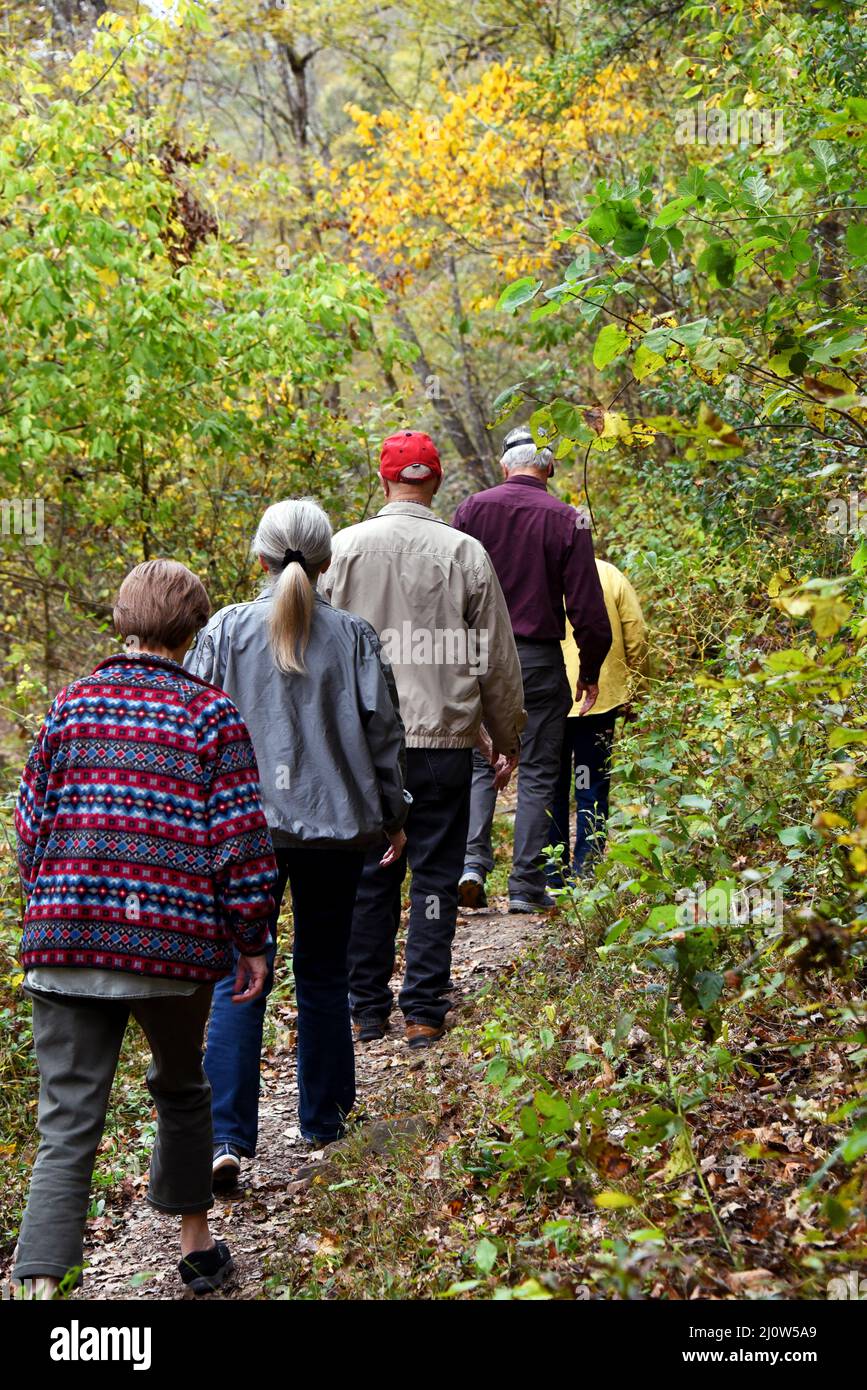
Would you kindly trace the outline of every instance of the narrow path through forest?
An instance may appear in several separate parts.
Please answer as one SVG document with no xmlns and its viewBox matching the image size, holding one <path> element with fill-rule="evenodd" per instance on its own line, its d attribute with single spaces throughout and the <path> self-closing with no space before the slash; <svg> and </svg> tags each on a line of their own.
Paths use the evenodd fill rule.
<svg viewBox="0 0 867 1390">
<path fill-rule="evenodd" d="M 304 1170 L 322 1156 L 310 1152 L 300 1139 L 297 1126 L 292 1010 L 278 1003 L 275 1037 L 264 1058 L 259 1153 L 254 1163 L 245 1166 L 237 1196 L 216 1201 L 213 1230 L 230 1243 L 238 1270 L 234 1281 L 220 1297 L 249 1300 L 262 1297 L 268 1255 L 281 1243 L 281 1228 L 290 1224 L 290 1212 L 306 1184 Z M 143 1201 L 144 1179 L 108 1197 L 105 1214 L 90 1224 L 86 1252 L 87 1265 L 86 1284 L 79 1296 L 88 1299 L 173 1299 L 185 1296 L 174 1268 L 175 1222 L 156 1213 Z M 505 899 L 494 899 L 490 909 L 459 916 L 452 969 L 456 1007 L 449 1021 L 460 1021 L 461 1001 L 466 1000 L 520 953 L 523 944 L 539 931 L 539 918 L 507 914 Z M 403 1041 L 399 1014 L 389 1036 L 380 1043 L 357 1047 L 358 1106 L 374 1129 L 386 1119 L 379 1099 L 398 1069 L 426 1066 L 436 1053 L 412 1054 Z M 124 1203 L 125 1219 L 118 1223 L 118 1205 Z M 399 1116 L 387 1120 L 399 1124 Z"/>
</svg>

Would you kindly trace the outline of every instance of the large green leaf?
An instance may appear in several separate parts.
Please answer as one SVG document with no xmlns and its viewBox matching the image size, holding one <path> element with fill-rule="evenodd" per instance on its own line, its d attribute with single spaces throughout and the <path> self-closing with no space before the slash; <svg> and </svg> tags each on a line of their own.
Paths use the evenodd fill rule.
<svg viewBox="0 0 867 1390">
<path fill-rule="evenodd" d="M 593 353 L 593 362 L 597 369 L 601 369 L 624 354 L 629 344 L 629 335 L 621 325 L 611 323 L 605 326 L 600 332 L 595 343 Z"/>
</svg>

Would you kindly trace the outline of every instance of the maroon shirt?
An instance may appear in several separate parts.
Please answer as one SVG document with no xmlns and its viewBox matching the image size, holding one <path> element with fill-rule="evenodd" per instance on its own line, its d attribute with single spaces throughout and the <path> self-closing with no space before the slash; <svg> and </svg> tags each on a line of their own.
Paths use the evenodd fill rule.
<svg viewBox="0 0 867 1390">
<path fill-rule="evenodd" d="M 456 511 L 453 526 L 478 539 L 488 552 L 506 599 L 515 637 L 533 640 L 563 641 L 565 634 L 564 608 L 573 627 L 581 661 L 581 679 L 588 684 L 597 684 L 601 666 L 611 646 L 611 630 L 594 556 L 590 533 L 577 510 L 549 493 L 543 480 L 520 474 L 465 500 Z"/>
</svg>

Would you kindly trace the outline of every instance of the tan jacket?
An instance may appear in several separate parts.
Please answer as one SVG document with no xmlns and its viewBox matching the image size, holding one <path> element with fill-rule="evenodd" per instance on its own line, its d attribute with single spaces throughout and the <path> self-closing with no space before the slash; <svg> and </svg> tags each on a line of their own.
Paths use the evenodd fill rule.
<svg viewBox="0 0 867 1390">
<path fill-rule="evenodd" d="M 627 703 L 647 679 L 649 672 L 646 627 L 639 601 L 634 589 L 625 576 L 612 563 L 596 560 L 607 612 L 611 623 L 612 641 L 610 651 L 602 666 L 599 681 L 599 695 L 591 714 L 604 713 Z M 567 624 L 567 636 L 562 646 L 570 685 L 574 693 L 580 670 L 580 657 L 571 626 Z M 576 701 L 569 716 L 577 716 L 579 707 Z"/>
<path fill-rule="evenodd" d="M 388 502 L 376 516 L 341 531 L 334 537 L 331 567 L 320 577 L 319 587 L 333 605 L 365 618 L 379 634 L 384 657 L 391 662 L 398 689 L 408 748 L 472 748 L 483 720 L 497 751 L 509 754 L 518 749 L 520 731 L 526 722 L 520 666 L 505 600 L 485 549 L 478 541 L 454 529 L 421 503 Z"/>
</svg>

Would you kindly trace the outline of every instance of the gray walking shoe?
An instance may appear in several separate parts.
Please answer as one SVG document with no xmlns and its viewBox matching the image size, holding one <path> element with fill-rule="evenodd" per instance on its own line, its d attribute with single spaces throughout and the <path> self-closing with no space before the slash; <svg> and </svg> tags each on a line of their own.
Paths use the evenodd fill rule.
<svg viewBox="0 0 867 1390">
<path fill-rule="evenodd" d="M 557 906 L 554 899 L 550 894 L 545 893 L 541 898 L 537 899 L 510 897 L 509 902 L 509 913 L 516 914 L 541 914 Z"/>
</svg>

